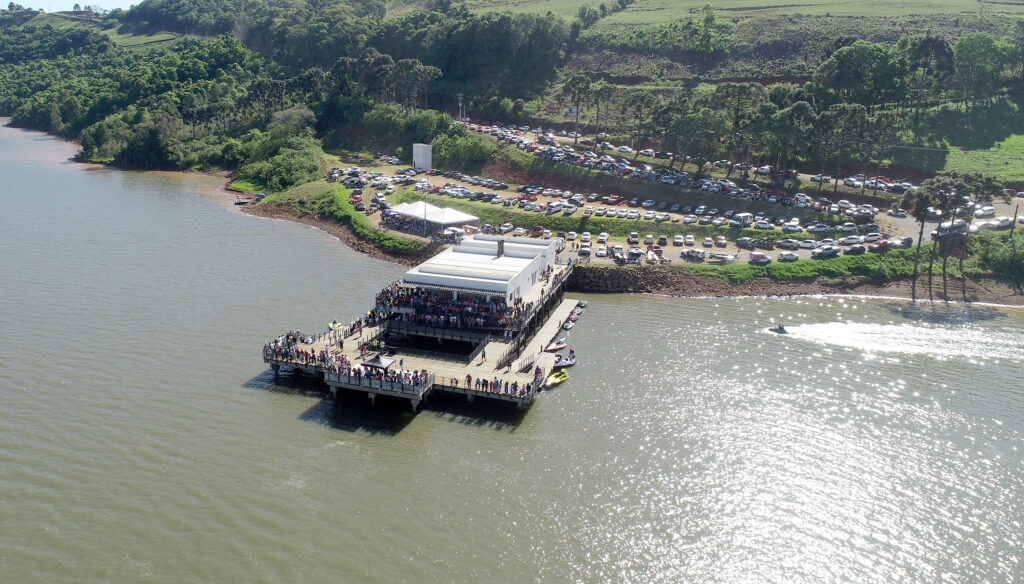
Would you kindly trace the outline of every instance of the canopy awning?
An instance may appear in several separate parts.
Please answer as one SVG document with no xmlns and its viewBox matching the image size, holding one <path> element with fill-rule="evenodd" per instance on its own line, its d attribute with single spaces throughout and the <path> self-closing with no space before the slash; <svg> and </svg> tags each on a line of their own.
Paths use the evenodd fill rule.
<svg viewBox="0 0 1024 584">
<path fill-rule="evenodd" d="M 453 225 L 460 225 L 479 221 L 478 217 L 450 208 L 440 208 L 429 204 L 423 201 L 418 201 L 411 203 L 403 203 L 396 205 L 391 209 L 395 214 L 417 219 L 436 224 L 442 227 Z"/>
<path fill-rule="evenodd" d="M 361 363 L 362 365 L 368 367 L 387 370 L 395 361 L 393 358 L 385 357 L 379 354 L 368 360 Z"/>
</svg>

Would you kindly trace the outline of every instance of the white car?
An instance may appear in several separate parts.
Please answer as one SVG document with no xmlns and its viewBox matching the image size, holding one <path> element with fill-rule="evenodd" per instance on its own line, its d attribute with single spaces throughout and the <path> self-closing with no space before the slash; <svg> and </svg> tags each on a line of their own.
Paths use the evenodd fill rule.
<svg viewBox="0 0 1024 584">
<path fill-rule="evenodd" d="M 639 154 L 645 156 L 652 157 L 656 154 L 655 153 L 652 149 L 644 149 L 639 151 Z"/>
<path fill-rule="evenodd" d="M 851 222 L 847 222 L 840 225 L 836 225 L 835 228 L 836 231 L 845 232 L 856 232 L 857 228 L 856 224 Z"/>
<path fill-rule="evenodd" d="M 799 256 L 796 252 L 787 251 L 783 252 L 778 255 L 778 262 L 786 262 L 795 261 L 799 260 Z"/>
<path fill-rule="evenodd" d="M 632 209 L 627 212 L 627 217 L 630 219 L 638 219 L 640 215 L 639 216 L 639 211 L 635 210 L 636 209 Z"/>
<path fill-rule="evenodd" d="M 652 245 L 654 242 L 654 236 L 651 234 L 649 234 L 645 236 L 644 243 L 646 245 Z"/>
<path fill-rule="evenodd" d="M 608 217 L 614 217 L 617 215 L 617 211 L 619 211 L 615 208 L 608 208 L 604 214 Z"/>
<path fill-rule="evenodd" d="M 594 208 L 592 205 L 589 205 L 585 206 L 583 214 L 586 216 L 588 216 L 594 213 Z"/>
<path fill-rule="evenodd" d="M 526 233 L 526 229 L 521 227 L 518 227 L 514 229 L 513 235 L 517 237 L 520 237 L 525 235 Z"/>
<path fill-rule="evenodd" d="M 807 239 L 799 242 L 799 247 L 802 249 L 815 249 L 818 244 L 817 240 Z"/>
<path fill-rule="evenodd" d="M 705 247 L 713 247 L 714 243 L 711 237 L 704 237 L 702 241 L 702 245 Z"/>
<path fill-rule="evenodd" d="M 891 209 L 887 211 L 887 215 L 894 217 L 903 218 L 907 217 L 907 213 L 905 210 L 897 208 L 898 209 Z"/>
<path fill-rule="evenodd" d="M 607 232 L 602 232 L 598 235 L 597 242 L 602 244 L 607 243 L 609 235 Z"/>
<path fill-rule="evenodd" d="M 617 148 L 618 152 L 623 153 L 631 153 L 632 149 L 628 146 L 624 145 L 622 145 Z"/>
<path fill-rule="evenodd" d="M 500 233 L 507 233 L 513 230 L 514 226 L 510 223 L 505 223 L 501 225 L 499 229 Z"/>
<path fill-rule="evenodd" d="M 599 258 L 606 257 L 607 255 L 607 249 L 605 245 L 598 245 L 596 249 L 596 251 L 594 255 Z"/>
<path fill-rule="evenodd" d="M 783 231 L 790 233 L 798 233 L 804 231 L 803 227 L 798 224 L 794 223 L 788 223 L 783 226 Z"/>
<path fill-rule="evenodd" d="M 620 218 L 625 218 L 631 213 L 636 213 L 636 211 L 632 211 L 626 208 L 622 208 L 618 210 L 617 217 Z"/>
<path fill-rule="evenodd" d="M 583 232 L 580 236 L 580 241 L 584 243 L 589 243 L 591 240 L 591 234 L 588 230 L 587 232 Z"/>
<path fill-rule="evenodd" d="M 881 233 L 876 232 L 872 232 L 863 236 L 862 241 L 866 243 L 869 243 L 881 240 L 883 237 Z"/>
<path fill-rule="evenodd" d="M 839 239 L 838 242 L 841 245 L 853 245 L 857 244 L 862 243 L 863 240 L 861 236 L 855 235 L 850 235 Z"/>
<path fill-rule="evenodd" d="M 697 216 L 692 214 L 690 215 L 686 215 L 682 220 L 683 223 L 690 224 L 695 223 L 699 220 Z"/>
<path fill-rule="evenodd" d="M 974 211 L 974 217 L 979 218 L 987 217 L 991 217 L 995 216 L 995 210 L 994 206 L 990 205 L 986 205 L 981 207 Z"/>
<path fill-rule="evenodd" d="M 604 207 L 598 207 L 594 212 L 595 217 L 596 216 L 604 216 L 606 212 L 606 208 Z"/>
<path fill-rule="evenodd" d="M 832 181 L 829 175 L 818 174 L 816 175 L 812 175 L 809 179 L 813 182 L 819 182 L 823 183 Z"/>
<path fill-rule="evenodd" d="M 680 246 L 684 245 L 684 237 L 681 235 L 676 235 L 673 239 L 673 245 L 676 246 Z"/>
<path fill-rule="evenodd" d="M 775 226 L 766 221 L 756 221 L 753 225 L 754 229 L 769 230 L 773 230 Z"/>
<path fill-rule="evenodd" d="M 547 229 L 545 229 L 542 233 L 541 237 L 544 239 L 550 239 L 551 237 L 551 231 Z"/>
<path fill-rule="evenodd" d="M 849 177 L 843 180 L 845 186 L 856 188 L 860 188 L 864 185 L 861 181 L 851 177 Z"/>
<path fill-rule="evenodd" d="M 566 235 L 566 240 L 568 241 L 572 241 L 576 239 L 577 237 L 577 233 L 573 231 L 569 231 Z"/>
<path fill-rule="evenodd" d="M 693 235 L 689 234 L 688 233 L 685 237 L 685 245 L 689 247 L 691 247 L 695 245 L 695 240 Z"/>
<path fill-rule="evenodd" d="M 653 211 L 646 211 L 644 214 L 643 218 L 646 220 L 654 220 L 655 216 L 655 212 Z"/>
</svg>

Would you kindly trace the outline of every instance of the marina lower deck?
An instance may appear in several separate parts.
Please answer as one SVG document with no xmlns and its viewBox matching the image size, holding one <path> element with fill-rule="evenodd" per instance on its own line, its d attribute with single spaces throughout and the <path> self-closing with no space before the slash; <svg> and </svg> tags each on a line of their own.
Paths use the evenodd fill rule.
<svg viewBox="0 0 1024 584">
<path fill-rule="evenodd" d="M 400 350 L 383 353 L 365 351 L 365 343 L 385 331 L 385 325 L 364 328 L 360 333 L 343 338 L 340 329 L 295 345 L 297 357 L 283 355 L 268 348 L 264 350 L 263 360 L 277 372 L 283 368 L 319 375 L 334 396 L 339 389 L 365 393 L 372 400 L 379 396 L 407 399 L 414 410 L 435 391 L 462 394 L 471 402 L 478 398 L 510 402 L 522 410 L 532 401 L 555 362 L 554 354 L 542 352 L 544 348 L 561 330 L 561 326 L 577 304 L 577 300 L 565 298 L 551 311 L 546 322 L 521 350 L 512 340 L 491 340 L 470 363 L 460 359 L 445 359 L 413 353 L 404 355 Z M 403 382 L 405 372 L 422 373 L 422 378 L 411 382 Z M 330 355 L 333 364 L 325 363 L 318 355 Z M 363 365 L 370 367 L 370 375 L 365 374 Z"/>
</svg>

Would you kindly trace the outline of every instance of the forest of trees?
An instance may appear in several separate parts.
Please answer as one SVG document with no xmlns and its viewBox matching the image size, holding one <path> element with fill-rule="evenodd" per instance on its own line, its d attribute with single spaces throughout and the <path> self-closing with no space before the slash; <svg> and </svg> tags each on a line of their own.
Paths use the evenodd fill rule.
<svg viewBox="0 0 1024 584">
<path fill-rule="evenodd" d="M 625 88 L 606 82 L 599 72 L 561 70 L 581 26 L 631 3 L 580 10 L 574 27 L 551 15 L 470 13 L 463 5 L 437 0 L 397 18 L 383 19 L 385 5 L 375 0 L 345 3 L 322 0 L 146 0 L 128 11 L 112 11 L 107 21 L 133 27 L 217 36 L 185 39 L 168 48 L 133 52 L 116 46 L 107 35 L 84 28 L 24 25 L 0 27 L 0 110 L 16 123 L 82 139 L 84 157 L 144 168 L 220 166 L 246 173 L 277 188 L 312 177 L 320 144 L 389 147 L 437 139 L 445 152 L 479 163 L 466 149 L 473 144 L 487 154 L 484 144 L 456 134 L 446 116 L 428 110 L 434 102 L 463 92 L 471 109 L 489 118 L 536 123 L 525 104 L 556 85 L 567 106 L 582 109 L 588 130 L 632 135 L 638 147 L 649 144 L 698 160 L 725 158 L 787 166 L 801 163 L 836 175 L 849 166 L 929 169 L 948 134 L 976 135 L 992 119 L 1019 124 L 1020 118 L 1008 95 L 1024 74 L 1022 47 L 978 31 L 951 40 L 939 35 L 906 35 L 895 42 L 874 43 L 839 38 L 808 81 L 801 83 L 734 82 L 663 89 Z M 707 55 L 727 50 L 730 27 L 708 5 L 685 24 L 656 27 L 663 42 Z M 287 140 L 277 130 L 287 118 L 289 128 L 304 128 Z M 289 170 L 271 174 L 262 163 L 272 160 Z M 1024 39 L 1024 28 L 1018 23 L 1016 39 Z"/>
</svg>

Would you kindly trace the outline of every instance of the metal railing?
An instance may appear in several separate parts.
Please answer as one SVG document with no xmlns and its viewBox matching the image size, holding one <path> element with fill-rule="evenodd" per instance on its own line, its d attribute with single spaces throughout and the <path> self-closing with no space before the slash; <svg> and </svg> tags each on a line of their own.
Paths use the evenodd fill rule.
<svg viewBox="0 0 1024 584">
<path fill-rule="evenodd" d="M 364 389 L 375 389 L 408 395 L 420 396 L 432 387 L 434 383 L 435 373 L 429 373 L 423 381 L 417 380 L 412 383 L 404 383 L 399 381 L 384 379 L 377 379 L 371 376 L 336 373 L 327 371 L 324 378 L 327 383 L 341 384 L 351 387 L 358 387 Z"/>
</svg>

